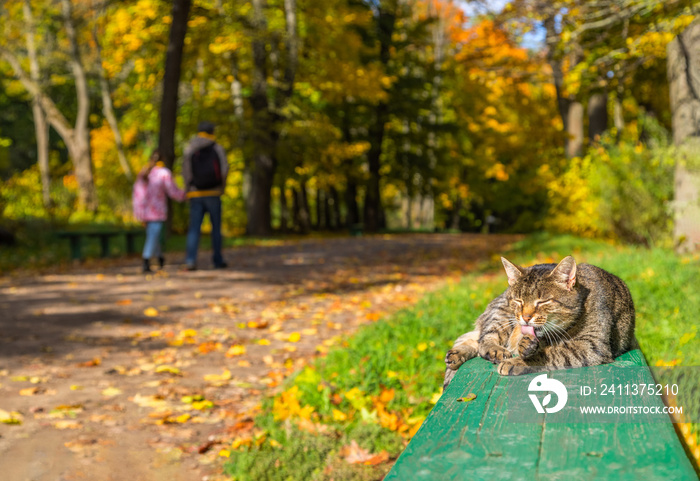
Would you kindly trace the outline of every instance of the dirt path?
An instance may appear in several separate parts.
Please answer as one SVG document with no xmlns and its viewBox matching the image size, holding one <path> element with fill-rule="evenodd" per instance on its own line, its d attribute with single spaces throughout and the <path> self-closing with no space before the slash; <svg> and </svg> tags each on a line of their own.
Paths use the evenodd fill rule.
<svg viewBox="0 0 700 481">
<path fill-rule="evenodd" d="M 128 267 L 77 268 L 65 273 L 18 278 L 0 277 L 0 478 L 9 481 L 129 481 L 222 479 L 220 451 L 248 427 L 261 399 L 291 373 L 361 325 L 415 302 L 427 291 L 439 286 L 447 277 L 458 276 L 503 249 L 515 237 L 463 235 L 416 235 L 348 238 L 282 243 L 276 246 L 239 248 L 225 252 L 230 269 L 181 272 L 173 265 L 149 277 L 138 272 L 138 259 L 128 259 Z M 203 253 L 200 265 L 207 265 L 208 257 Z"/>
</svg>

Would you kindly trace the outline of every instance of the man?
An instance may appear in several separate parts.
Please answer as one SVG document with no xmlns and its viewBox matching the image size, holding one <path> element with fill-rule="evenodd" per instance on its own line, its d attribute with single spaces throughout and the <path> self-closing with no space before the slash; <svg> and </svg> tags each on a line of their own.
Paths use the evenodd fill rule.
<svg viewBox="0 0 700 481">
<path fill-rule="evenodd" d="M 207 121 L 201 121 L 198 127 L 198 133 L 189 143 L 185 149 L 182 170 L 187 198 L 190 204 L 190 213 L 189 226 L 186 243 L 186 269 L 191 271 L 197 269 L 197 255 L 201 226 L 205 213 L 208 213 L 212 227 L 211 235 L 213 252 L 213 260 L 214 268 L 223 268 L 227 267 L 222 255 L 221 216 L 221 201 L 220 197 L 224 192 L 229 168 L 225 152 L 221 146 L 215 142 L 214 133 L 214 124 Z"/>
</svg>

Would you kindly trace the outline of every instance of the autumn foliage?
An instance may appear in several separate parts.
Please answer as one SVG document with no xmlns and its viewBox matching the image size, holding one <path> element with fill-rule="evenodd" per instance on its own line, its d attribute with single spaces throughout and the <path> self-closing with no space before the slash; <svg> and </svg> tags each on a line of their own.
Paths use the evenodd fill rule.
<svg viewBox="0 0 700 481">
<path fill-rule="evenodd" d="M 602 128 L 613 140 L 648 149 L 637 120 L 650 111 L 664 128 L 670 128 L 665 75 L 665 45 L 694 18 L 684 2 L 634 2 L 622 9 L 612 3 L 512 1 L 500 13 L 468 8 L 449 0 L 297 3 L 268 2 L 264 22 L 254 21 L 251 3 L 194 1 L 187 27 L 176 137 L 178 154 L 200 119 L 213 120 L 232 167 L 224 204 L 224 228 L 230 233 L 243 232 L 249 222 L 252 169 L 260 146 L 258 128 L 268 129 L 272 145 L 269 187 L 260 195 L 269 197 L 271 229 L 307 233 L 311 228 L 334 229 L 363 222 L 363 214 L 380 209 L 379 226 L 394 228 L 432 227 L 471 230 L 531 231 L 546 228 L 596 235 L 621 236 L 602 208 L 606 193 L 598 194 L 584 172 L 600 152 L 595 135 L 586 141 L 582 127 L 595 121 L 570 117 L 574 105 L 586 106 L 590 97 L 604 94 L 610 115 Z M 75 1 L 9 0 L 3 4 L 0 72 L 3 84 L 0 103 L 21 120 L 0 130 L 0 170 L 4 179 L 0 207 L 6 220 L 34 217 L 71 221 L 132 222 L 129 201 L 132 173 L 140 168 L 157 142 L 164 55 L 172 22 L 169 2 L 142 0 L 102 4 Z M 30 103 L 39 99 L 43 109 L 71 126 L 78 106 L 89 102 L 89 156 L 77 158 L 64 147 L 71 138 L 51 134 L 48 145 L 49 162 L 33 166 L 38 144 L 25 133 L 33 130 Z M 256 78 L 268 85 L 264 122 L 252 88 Z M 253 61 L 254 42 L 266 44 L 265 65 Z M 77 90 L 76 64 L 86 72 L 87 90 Z M 174 209 L 174 228 L 184 229 L 186 210 Z M 95 208 L 85 209 L 86 189 L 95 191 Z M 43 46 L 32 58 L 28 39 Z M 582 217 L 600 220 L 596 225 L 581 226 Z M 291 70 L 295 73 L 292 85 L 284 83 Z M 294 5 L 295 23 L 290 25 L 290 5 Z M 378 182 L 380 199 L 370 195 Z M 562 183 L 581 178 L 563 191 Z M 590 19 L 606 18 L 604 27 Z M 621 235 L 628 240 L 639 241 L 634 235 Z"/>
</svg>

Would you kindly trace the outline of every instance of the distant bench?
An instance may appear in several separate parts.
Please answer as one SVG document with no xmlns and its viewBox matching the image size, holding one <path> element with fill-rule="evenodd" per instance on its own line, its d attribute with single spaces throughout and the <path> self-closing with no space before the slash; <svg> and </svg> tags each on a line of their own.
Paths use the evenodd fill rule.
<svg viewBox="0 0 700 481">
<path fill-rule="evenodd" d="M 138 236 L 144 235 L 144 231 L 137 229 L 115 229 L 111 230 L 92 230 L 70 231 L 60 231 L 55 234 L 60 238 L 67 238 L 70 244 L 71 258 L 74 260 L 83 260 L 82 249 L 83 239 L 89 237 L 98 238 L 100 243 L 100 257 L 105 258 L 109 256 L 109 244 L 111 238 L 124 236 L 126 241 L 126 250 L 127 254 L 131 254 L 136 253 L 135 241 Z"/>
<path fill-rule="evenodd" d="M 632 481 L 663 480 L 693 480 L 698 479 L 671 422 L 580 422 L 547 422 L 547 417 L 555 414 L 538 414 L 526 394 L 516 396 L 517 402 L 509 394 L 514 389 L 525 386 L 540 373 L 514 377 L 499 376 L 492 364 L 480 358 L 475 358 L 464 364 L 414 437 L 383 481 L 463 481 L 498 480 L 628 480 Z M 573 378 L 578 386 L 592 385 L 612 376 L 616 383 L 635 382 L 655 383 L 640 350 L 635 350 L 618 357 L 614 364 L 547 373 L 552 378 Z M 526 404 L 532 411 L 526 422 L 513 422 L 507 415 L 509 408 L 521 409 Z M 579 390 L 568 388 L 570 405 Z M 664 406 L 660 397 L 652 396 L 651 404 Z"/>
</svg>

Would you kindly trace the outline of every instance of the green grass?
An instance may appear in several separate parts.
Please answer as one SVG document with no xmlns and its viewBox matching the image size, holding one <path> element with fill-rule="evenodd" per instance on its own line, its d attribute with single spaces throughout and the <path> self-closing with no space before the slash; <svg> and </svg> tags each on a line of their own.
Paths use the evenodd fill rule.
<svg viewBox="0 0 700 481">
<path fill-rule="evenodd" d="M 457 336 L 471 329 L 473 322 L 489 301 L 508 286 L 496 255 L 482 271 L 468 275 L 460 282 L 428 295 L 415 306 L 364 328 L 300 373 L 284 387 L 286 395 L 266 400 L 256 425 L 268 437 L 256 447 L 244 447 L 232 452 L 227 471 L 236 480 L 380 480 L 389 467 L 349 464 L 343 461 L 343 447 L 353 440 L 372 454 L 386 451 L 393 456 L 398 455 L 414 430 L 432 408 L 431 399 L 441 392 L 444 354 Z M 650 250 L 564 236 L 542 235 L 531 236 L 516 245 L 505 256 L 522 265 L 556 261 L 572 253 L 579 262 L 595 264 L 619 276 L 628 283 L 637 308 L 637 336 L 650 365 L 671 363 L 700 366 L 700 341 L 697 335 L 697 315 L 700 311 L 700 262 L 698 257 L 680 257 L 667 250 Z M 382 402 L 382 393 L 394 392 L 389 402 Z"/>
</svg>

